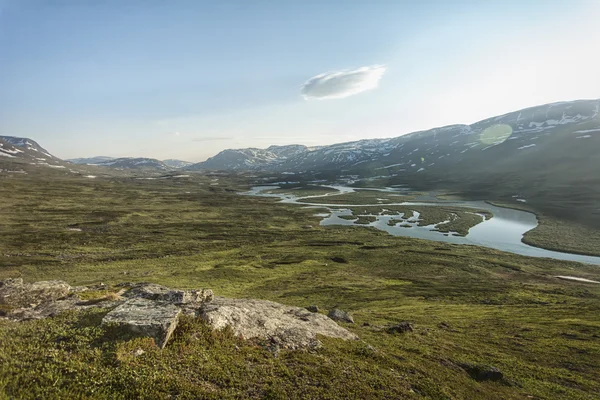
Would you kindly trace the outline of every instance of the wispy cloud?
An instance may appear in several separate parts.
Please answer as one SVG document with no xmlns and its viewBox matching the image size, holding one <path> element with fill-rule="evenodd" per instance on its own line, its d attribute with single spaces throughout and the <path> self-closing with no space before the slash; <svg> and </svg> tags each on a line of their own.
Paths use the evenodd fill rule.
<svg viewBox="0 0 600 400">
<path fill-rule="evenodd" d="M 197 142 L 217 141 L 226 140 L 232 140 L 235 138 L 233 137 L 196 137 L 198 138 L 193 138 L 192 141 Z"/>
<path fill-rule="evenodd" d="M 336 99 L 348 97 L 365 91 L 374 89 L 378 87 L 379 82 L 386 70 L 386 67 L 381 65 L 375 65 L 373 66 L 367 66 L 352 70 L 347 70 L 324 73 L 311 78 L 302 85 L 300 94 L 307 100 L 318 99 Z"/>
</svg>

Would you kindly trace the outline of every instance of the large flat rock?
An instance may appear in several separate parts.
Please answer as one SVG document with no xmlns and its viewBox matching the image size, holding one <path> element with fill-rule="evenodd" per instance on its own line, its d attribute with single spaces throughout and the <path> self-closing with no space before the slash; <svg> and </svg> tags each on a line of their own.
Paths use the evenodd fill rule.
<svg viewBox="0 0 600 400">
<path fill-rule="evenodd" d="M 102 324 L 115 324 L 135 335 L 142 336 L 151 337 L 160 348 L 164 348 L 171 336 L 177 325 L 179 316 L 181 312 L 180 308 L 172 304 L 141 298 L 132 298 L 109 312 L 102 320 Z"/>
<path fill-rule="evenodd" d="M 32 283 L 24 283 L 22 279 L 19 278 L 15 279 L 8 279 L 0 282 L 0 304 L 4 304 L 15 308 L 34 307 L 42 303 L 54 301 L 66 297 L 69 293 L 71 289 L 70 285 L 63 281 L 56 280 L 50 281 L 43 281 Z"/>
<path fill-rule="evenodd" d="M 321 345 L 317 337 L 319 335 L 346 340 L 356 340 L 357 336 L 324 315 L 310 312 L 304 308 L 288 306 L 265 300 L 245 299 L 235 299 L 216 297 L 212 303 L 204 305 L 200 312 L 200 317 L 215 329 L 232 328 L 235 334 L 245 339 L 259 338 L 269 340 L 283 348 L 291 349 L 314 348 Z"/>
<path fill-rule="evenodd" d="M 167 302 L 177 304 L 196 304 L 210 302 L 213 298 L 213 293 L 211 289 L 188 290 L 183 290 L 171 289 L 161 285 L 149 283 L 143 283 L 135 286 L 123 295 L 126 297 L 135 298 L 134 297 Z"/>
</svg>

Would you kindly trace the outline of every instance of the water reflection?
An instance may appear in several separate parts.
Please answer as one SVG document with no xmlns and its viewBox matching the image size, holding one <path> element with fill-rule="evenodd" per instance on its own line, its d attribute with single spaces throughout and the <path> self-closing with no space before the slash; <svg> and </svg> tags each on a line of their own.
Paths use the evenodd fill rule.
<svg viewBox="0 0 600 400">
<path fill-rule="evenodd" d="M 371 226 L 395 236 L 404 236 L 450 243 L 478 245 L 523 255 L 538 257 L 544 257 L 600 265 L 600 257 L 580 255 L 547 250 L 531 246 L 521 242 L 523 234 L 537 226 L 537 219 L 534 214 L 523 211 L 498 207 L 482 201 L 447 201 L 439 200 L 432 192 L 418 197 L 419 202 L 409 202 L 378 204 L 372 204 L 384 207 L 396 205 L 408 206 L 413 205 L 445 205 L 487 210 L 493 213 L 493 218 L 486 220 L 471 228 L 465 237 L 458 236 L 452 233 L 444 233 L 432 230 L 436 224 L 425 226 L 419 226 L 415 218 L 403 219 L 401 215 L 372 215 L 376 217 L 375 221 L 368 224 L 356 224 L 354 220 L 349 220 L 339 217 L 353 214 L 351 210 L 342 208 L 362 206 L 366 204 L 326 204 L 306 202 L 306 199 L 328 197 L 356 191 L 357 189 L 344 186 L 324 186 L 339 190 L 339 192 L 313 196 L 297 197 L 287 193 L 283 194 L 263 193 L 280 187 L 277 186 L 256 186 L 245 194 L 249 195 L 279 198 L 283 203 L 296 204 L 306 207 L 328 209 L 330 213 L 317 215 L 323 217 L 320 225 Z M 386 188 L 384 189 L 368 189 L 388 192 L 406 192 L 406 188 Z M 403 221 L 394 225 L 388 225 L 391 219 Z"/>
</svg>

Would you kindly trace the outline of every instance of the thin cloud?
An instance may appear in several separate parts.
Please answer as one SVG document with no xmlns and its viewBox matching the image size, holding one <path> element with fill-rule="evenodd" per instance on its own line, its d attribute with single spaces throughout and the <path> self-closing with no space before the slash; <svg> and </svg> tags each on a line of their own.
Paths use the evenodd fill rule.
<svg viewBox="0 0 600 400">
<path fill-rule="evenodd" d="M 235 138 L 233 137 L 199 137 L 197 138 L 193 138 L 192 141 L 197 142 L 217 141 L 224 140 L 232 140 Z"/>
<path fill-rule="evenodd" d="M 347 70 L 324 73 L 311 78 L 302 85 L 300 93 L 304 99 L 308 100 L 319 99 L 338 99 L 352 96 L 365 91 L 374 89 L 378 87 L 379 82 L 386 70 L 386 67 L 381 65 L 376 65 L 372 66 L 367 66 L 352 70 Z"/>
</svg>

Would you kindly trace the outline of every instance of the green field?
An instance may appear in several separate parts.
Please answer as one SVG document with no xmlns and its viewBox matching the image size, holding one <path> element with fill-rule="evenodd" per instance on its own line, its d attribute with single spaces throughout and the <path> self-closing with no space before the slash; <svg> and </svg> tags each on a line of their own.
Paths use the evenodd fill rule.
<svg viewBox="0 0 600 400">
<path fill-rule="evenodd" d="M 600 285 L 561 281 L 555 275 L 571 275 L 600 281 L 599 267 L 555 260 L 531 258 L 479 247 L 452 245 L 394 236 L 369 228 L 319 226 L 318 210 L 276 203 L 276 199 L 242 196 L 235 192 L 247 190 L 249 181 L 242 176 L 221 176 L 216 186 L 212 176 L 198 175 L 183 179 L 138 180 L 129 178 L 89 179 L 58 175 L 43 179 L 30 176 L 0 176 L 0 278 L 23 277 L 27 282 L 59 278 L 75 286 L 106 282 L 109 294 L 117 283 L 148 281 L 179 288 L 212 288 L 216 295 L 265 299 L 296 306 L 318 305 L 323 311 L 338 307 L 353 313 L 356 324 L 344 325 L 362 339 L 353 343 L 323 338 L 324 346 L 316 351 L 283 351 L 276 357 L 259 342 L 245 342 L 226 332 L 211 332 L 201 321 L 186 319 L 180 323 L 171 342 L 161 352 L 148 340 L 113 337 L 98 324 L 105 311 L 95 310 L 37 321 L 15 322 L 0 320 L 0 398 L 103 398 L 108 399 L 285 398 L 592 399 L 600 392 Z M 501 369 L 506 379 L 499 382 L 477 382 L 459 366 L 466 363 L 485 363 Z M 388 334 L 384 328 L 400 321 L 410 321 L 416 330 L 403 334 Z M 137 348 L 146 351 L 141 357 L 132 356 Z"/>
</svg>

